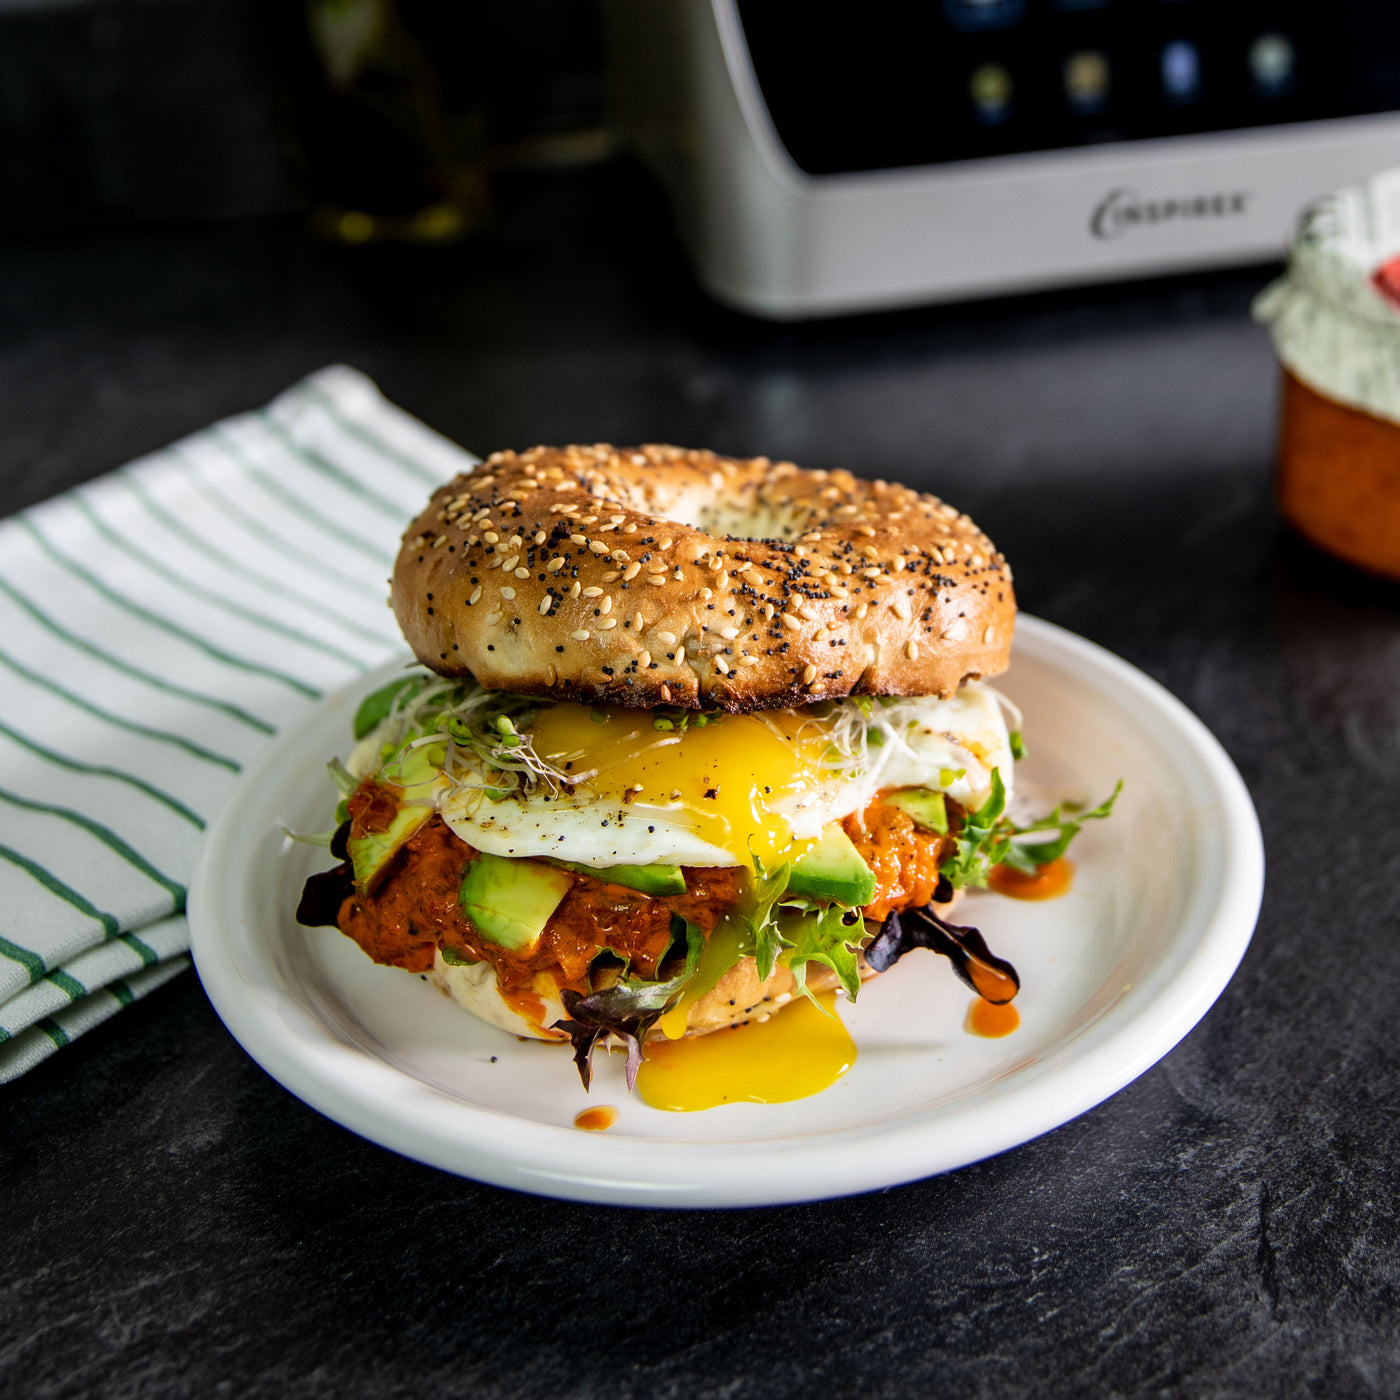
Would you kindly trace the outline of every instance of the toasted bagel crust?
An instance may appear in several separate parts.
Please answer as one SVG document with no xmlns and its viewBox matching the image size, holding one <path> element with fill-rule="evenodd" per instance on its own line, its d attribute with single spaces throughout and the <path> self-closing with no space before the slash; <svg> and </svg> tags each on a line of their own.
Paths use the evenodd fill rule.
<svg viewBox="0 0 1400 1400">
<path fill-rule="evenodd" d="M 392 604 L 406 638 L 421 662 L 443 675 L 471 675 L 485 687 L 589 703 L 745 710 L 798 705 L 854 694 L 951 695 L 965 679 L 995 675 L 1007 667 L 1016 611 L 1010 569 L 970 519 L 934 497 L 901 486 L 759 458 L 742 460 L 668 446 L 623 449 L 594 445 L 499 453 L 439 490 L 405 534 L 392 580 Z"/>
<path fill-rule="evenodd" d="M 552 1029 L 554 1022 L 567 1017 L 556 985 L 544 974 L 538 979 L 534 990 L 540 1002 L 539 1021 L 532 1020 L 501 996 L 495 972 L 488 963 L 448 964 L 438 951 L 433 968 L 426 974 L 430 982 L 462 1007 L 488 1023 L 525 1038 L 561 1041 L 563 1034 Z M 698 1036 L 759 1020 L 766 1020 L 800 995 L 794 975 L 787 966 L 777 965 L 768 979 L 760 978 L 755 958 L 746 956 L 721 975 L 715 986 L 692 1003 L 687 1010 L 685 1036 Z M 837 974 L 821 964 L 808 964 L 806 986 L 815 994 L 839 987 Z M 932 906 L 946 917 L 962 895 L 958 889 L 949 902 Z M 857 961 L 862 982 L 877 975 L 860 955 Z M 658 1026 L 653 1028 L 646 1039 L 655 1041 L 667 1038 Z"/>
</svg>

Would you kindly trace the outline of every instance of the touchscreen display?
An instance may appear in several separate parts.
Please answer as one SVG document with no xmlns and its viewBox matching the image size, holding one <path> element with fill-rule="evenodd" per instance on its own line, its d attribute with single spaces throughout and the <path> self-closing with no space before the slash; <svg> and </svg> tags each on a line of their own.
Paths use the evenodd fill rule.
<svg viewBox="0 0 1400 1400">
<path fill-rule="evenodd" d="M 854 172 L 1400 110 L 1400 0 L 924 0 L 863 0 L 858 4 L 800 4 L 792 0 L 736 0 L 758 81 L 779 135 L 797 165 L 812 174 Z"/>
</svg>

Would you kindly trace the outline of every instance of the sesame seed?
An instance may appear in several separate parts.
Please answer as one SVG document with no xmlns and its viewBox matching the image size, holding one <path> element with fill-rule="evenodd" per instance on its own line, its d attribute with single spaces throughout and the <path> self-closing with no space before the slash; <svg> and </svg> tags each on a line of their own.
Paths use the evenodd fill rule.
<svg viewBox="0 0 1400 1400">
<path fill-rule="evenodd" d="M 794 615 L 789 613 L 783 613 L 781 616 L 781 622 L 790 629 L 796 631 L 801 629 L 802 624 L 801 619 Z"/>
<path fill-rule="evenodd" d="M 915 640 L 911 639 L 906 643 L 905 652 L 907 657 L 911 660 L 917 660 L 919 655 L 919 649 Z"/>
<path fill-rule="evenodd" d="M 641 571 L 641 566 L 640 562 L 632 562 L 622 573 L 622 578 L 629 581 L 637 575 Z"/>
<path fill-rule="evenodd" d="M 643 630 L 644 624 L 643 615 L 640 610 L 636 612 L 633 621 L 633 626 L 639 633 Z"/>
<path fill-rule="evenodd" d="M 547 614 L 551 609 L 553 602 L 553 597 L 549 594 L 545 594 L 542 598 L 539 605 L 538 610 L 541 615 Z"/>
<path fill-rule="evenodd" d="M 678 640 L 676 634 L 669 631 L 657 631 L 654 635 L 658 641 L 668 646 L 675 646 Z"/>
<path fill-rule="evenodd" d="M 581 595 L 582 586 L 579 580 L 575 579 L 572 584 L 570 590 L 570 596 L 576 599 Z"/>
<path fill-rule="evenodd" d="M 763 607 L 763 612 L 766 620 L 771 620 L 775 613 L 775 609 L 773 603 L 765 603 Z"/>
<path fill-rule="evenodd" d="M 911 608 L 906 598 L 896 598 L 893 602 L 891 606 L 897 617 L 903 620 L 908 620 L 911 615 Z"/>
<path fill-rule="evenodd" d="M 715 656 L 715 664 L 718 670 L 723 674 L 728 675 L 731 671 L 723 656 Z"/>
<path fill-rule="evenodd" d="M 618 624 L 617 619 L 613 617 L 605 617 L 595 625 L 597 631 L 606 631 L 615 628 Z"/>
<path fill-rule="evenodd" d="M 513 587 L 503 587 L 500 591 L 501 596 L 508 600 L 513 600 L 517 594 Z"/>
<path fill-rule="evenodd" d="M 822 626 L 815 634 L 813 639 L 817 642 L 822 642 L 828 640 L 832 634 L 828 627 Z"/>
<path fill-rule="evenodd" d="M 712 570 L 719 570 L 722 566 L 722 556 L 717 553 L 710 559 L 707 567 Z"/>
<path fill-rule="evenodd" d="M 649 651 L 644 649 L 638 654 L 638 662 L 640 667 L 644 669 L 650 665 L 651 659 L 651 655 Z"/>
<path fill-rule="evenodd" d="M 860 572 L 863 578 L 870 579 L 880 578 L 884 571 L 878 567 L 867 567 Z"/>
<path fill-rule="evenodd" d="M 595 540 L 588 542 L 588 549 L 595 554 L 600 555 L 607 555 L 609 552 L 609 547 L 606 543 Z"/>
<path fill-rule="evenodd" d="M 896 574 L 905 570 L 907 562 L 903 556 L 896 556 L 893 562 L 893 569 Z"/>
<path fill-rule="evenodd" d="M 576 629 L 569 634 L 572 639 L 580 642 L 589 640 L 590 634 L 588 630 L 584 629 Z"/>
<path fill-rule="evenodd" d="M 556 572 L 562 568 L 566 562 L 563 556 L 555 556 L 545 565 L 548 572 Z"/>
<path fill-rule="evenodd" d="M 962 630 L 960 625 L 956 623 L 941 632 L 940 636 L 942 640 L 955 640 L 959 638 Z"/>
<path fill-rule="evenodd" d="M 753 586 L 761 586 L 764 582 L 763 576 L 754 568 L 749 568 L 742 571 L 742 577 Z"/>
<path fill-rule="evenodd" d="M 582 596 L 588 598 L 595 598 L 601 596 L 604 591 L 601 587 L 595 586 L 590 586 L 582 590 Z"/>
<path fill-rule="evenodd" d="M 508 541 L 508 547 L 518 550 L 522 547 L 523 543 L 522 537 L 518 535 L 512 535 Z"/>
<path fill-rule="evenodd" d="M 622 576 L 619 570 L 611 570 L 604 573 L 601 577 L 604 582 L 615 582 Z"/>
<path fill-rule="evenodd" d="M 995 629 L 989 626 L 984 630 L 983 639 L 983 645 L 990 645 L 993 641 L 995 633 Z"/>
<path fill-rule="evenodd" d="M 582 546 L 587 544 L 587 538 L 582 534 L 576 533 L 570 535 L 570 541 L 576 545 Z"/>
<path fill-rule="evenodd" d="M 546 540 L 547 536 L 544 531 L 537 531 L 533 537 L 533 541 L 537 546 L 543 544 Z"/>
<path fill-rule="evenodd" d="M 816 678 L 817 674 L 817 670 L 816 666 L 812 664 L 808 664 L 805 668 L 803 674 L 803 683 L 810 686 Z"/>
<path fill-rule="evenodd" d="M 520 556 L 516 553 L 503 560 L 500 567 L 506 572 L 513 571 L 518 564 Z"/>
<path fill-rule="evenodd" d="M 469 606 L 476 604 L 479 600 L 482 594 L 482 585 L 477 585 L 467 600 Z"/>
<path fill-rule="evenodd" d="M 736 638 L 739 634 L 739 628 L 732 626 L 728 626 L 720 629 L 720 636 L 728 640 Z"/>
<path fill-rule="evenodd" d="M 487 616 L 486 621 L 489 626 L 494 626 L 500 623 L 503 617 L 503 613 L 499 610 L 491 612 Z"/>
<path fill-rule="evenodd" d="M 482 537 L 485 542 L 491 544 L 495 544 L 499 542 L 500 536 L 494 531 L 489 530 L 484 533 Z"/>
<path fill-rule="evenodd" d="M 665 702 L 670 702 L 672 698 L 672 694 L 669 685 L 663 683 L 660 688 L 661 699 Z"/>
<path fill-rule="evenodd" d="M 611 612 L 613 605 L 613 597 L 610 595 L 604 597 L 601 607 L 602 614 L 606 615 Z"/>
<path fill-rule="evenodd" d="M 647 584 L 664 585 L 666 579 L 664 574 L 652 574 L 647 577 Z"/>
<path fill-rule="evenodd" d="M 740 664 L 747 667 L 752 667 L 760 664 L 760 658 L 750 655 L 746 655 L 741 658 Z"/>
</svg>

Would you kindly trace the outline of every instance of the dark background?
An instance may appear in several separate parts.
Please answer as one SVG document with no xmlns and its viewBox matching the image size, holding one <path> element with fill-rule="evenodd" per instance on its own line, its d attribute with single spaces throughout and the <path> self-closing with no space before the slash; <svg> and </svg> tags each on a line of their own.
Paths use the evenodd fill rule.
<svg viewBox="0 0 1400 1400">
<path fill-rule="evenodd" d="M 891 477 L 940 491 L 973 514 L 1014 562 L 1022 606 L 1112 648 L 1169 687 L 1208 723 L 1238 764 L 1259 808 L 1270 871 L 1261 923 L 1238 975 L 1203 1022 L 1165 1060 L 1099 1108 L 1034 1143 L 952 1175 L 849 1200 L 755 1211 L 649 1213 L 536 1200 L 438 1174 L 355 1138 L 287 1095 L 235 1046 L 189 974 L 105 1024 L 0 1093 L 0 1396 L 652 1397 L 869 1396 L 1392 1396 L 1399 1391 L 1396 999 L 1400 989 L 1400 596 L 1321 557 L 1279 527 L 1270 499 L 1277 369 L 1247 307 L 1271 269 L 782 329 L 718 311 L 694 288 L 658 192 L 627 159 L 566 168 L 492 170 L 490 220 L 454 245 L 338 247 L 307 235 L 301 196 L 232 218 L 79 218 L 0 244 L 0 512 L 22 507 L 271 395 L 332 360 L 361 366 L 398 402 L 477 452 L 541 441 L 666 439 Z M 85 6 L 43 23 L 79 24 Z"/>
</svg>

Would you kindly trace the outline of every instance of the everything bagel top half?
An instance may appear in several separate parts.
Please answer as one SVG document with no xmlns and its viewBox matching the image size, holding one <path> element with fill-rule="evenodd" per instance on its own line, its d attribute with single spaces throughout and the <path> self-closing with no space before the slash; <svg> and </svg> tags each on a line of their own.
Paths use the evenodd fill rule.
<svg viewBox="0 0 1400 1400">
<path fill-rule="evenodd" d="M 695 1035 L 772 1013 L 798 995 L 839 983 L 849 994 L 908 945 L 962 949 L 953 933 L 931 933 L 963 883 L 984 883 L 987 863 L 957 837 L 969 812 L 986 838 L 1010 793 L 1016 741 L 1000 697 L 980 680 L 1006 668 L 1016 612 L 1008 565 L 969 519 L 933 497 L 883 482 L 663 446 L 590 446 L 499 453 L 438 491 L 405 536 L 392 583 L 392 605 L 424 670 L 400 674 L 360 706 L 353 750 L 334 770 L 344 795 L 333 851 L 343 864 L 310 880 L 297 917 L 307 924 L 334 923 L 376 960 L 425 974 L 473 1013 L 517 1034 L 572 1042 L 584 1078 L 595 1042 Z M 1010 997 L 1015 986 L 979 953 L 979 995 Z"/>
<path fill-rule="evenodd" d="M 1007 667 L 1016 609 L 1008 564 L 970 519 L 936 498 L 898 485 L 756 459 L 741 460 L 667 446 L 618 449 L 601 445 L 495 453 L 475 472 L 441 488 L 404 537 L 393 580 L 393 606 L 406 638 L 423 664 L 444 675 L 472 675 L 482 686 L 593 703 L 748 711 L 852 695 L 952 695 L 965 679 L 995 675 Z"/>
</svg>

